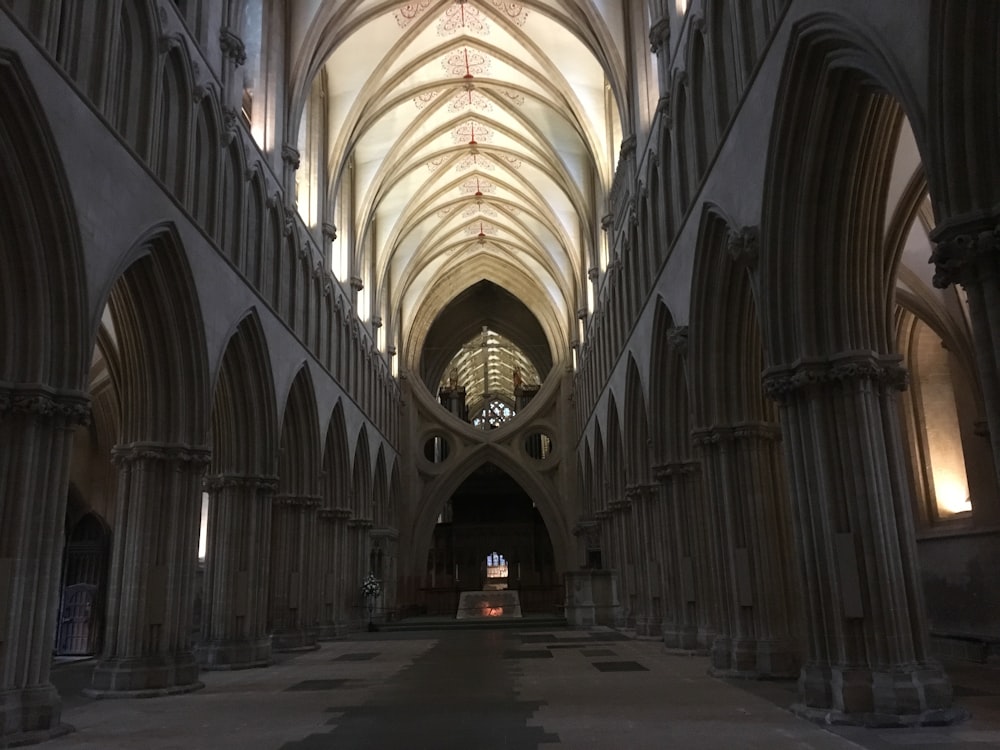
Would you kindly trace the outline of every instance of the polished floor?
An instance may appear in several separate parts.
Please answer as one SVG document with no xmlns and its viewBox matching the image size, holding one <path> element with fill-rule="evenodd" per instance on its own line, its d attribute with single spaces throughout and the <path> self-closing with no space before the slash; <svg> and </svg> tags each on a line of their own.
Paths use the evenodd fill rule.
<svg viewBox="0 0 1000 750">
<path fill-rule="evenodd" d="M 81 695 L 93 664 L 84 662 L 57 665 L 53 679 L 65 697 L 64 720 L 77 731 L 44 744 L 45 749 L 110 750 L 119 748 L 280 750 L 361 749 L 475 750 L 506 749 L 682 749 L 785 748 L 827 750 L 858 747 L 875 750 L 907 746 L 927 750 L 1000 748 L 1000 668 L 952 665 L 957 702 L 971 712 L 973 718 L 955 727 L 912 729 L 823 728 L 795 717 L 786 707 L 795 699 L 794 683 L 726 681 L 708 677 L 703 657 L 667 653 L 658 642 L 632 639 L 609 629 L 507 629 L 364 634 L 323 644 L 320 650 L 281 657 L 268 669 L 203 673 L 205 689 L 189 695 L 137 700 L 90 700 Z"/>
</svg>

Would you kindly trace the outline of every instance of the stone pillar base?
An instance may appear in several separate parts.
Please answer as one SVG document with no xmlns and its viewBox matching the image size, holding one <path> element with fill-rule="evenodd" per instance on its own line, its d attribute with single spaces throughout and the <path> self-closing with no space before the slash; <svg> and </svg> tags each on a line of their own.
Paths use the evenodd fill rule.
<svg viewBox="0 0 1000 750">
<path fill-rule="evenodd" d="M 327 641 L 336 639 L 342 632 L 335 623 L 329 623 L 318 626 L 316 632 L 316 637 L 317 641 Z"/>
<path fill-rule="evenodd" d="M 952 707 L 952 692 L 949 680 L 940 667 L 928 665 L 915 668 L 878 672 L 862 668 L 852 669 L 837 667 L 807 666 L 801 670 L 799 681 L 800 702 L 792 707 L 795 713 L 818 723 L 855 725 L 875 727 L 901 727 L 951 724 L 969 717 L 965 710 Z"/>
<path fill-rule="evenodd" d="M 692 626 L 678 626 L 673 623 L 668 623 L 664 622 L 661 626 L 661 630 L 665 647 L 669 649 L 697 652 L 704 652 L 705 650 L 699 642 L 697 628 Z"/>
<path fill-rule="evenodd" d="M 61 703 L 59 695 L 52 685 L 0 691 L 0 747 L 13 747 L 41 742 L 75 731 L 71 725 L 60 723 Z"/>
<path fill-rule="evenodd" d="M 236 670 L 269 666 L 271 662 L 271 637 L 266 637 L 261 639 L 241 641 L 220 641 L 202 642 L 195 647 L 195 657 L 203 670 Z"/>
<path fill-rule="evenodd" d="M 103 659 L 96 665 L 92 679 L 92 687 L 83 691 L 85 695 L 95 698 L 132 698 L 155 697 L 193 692 L 205 686 L 197 679 L 199 668 L 191 652 L 128 659 L 124 658 Z"/>
<path fill-rule="evenodd" d="M 272 650 L 276 652 L 290 652 L 311 651 L 319 649 L 317 641 L 316 632 L 312 630 L 301 630 L 297 631 L 292 631 L 276 632 L 272 634 Z"/>
<path fill-rule="evenodd" d="M 659 618 L 644 616 L 636 617 L 636 634 L 641 637 L 660 638 L 662 634 L 661 627 L 661 622 Z"/>
</svg>

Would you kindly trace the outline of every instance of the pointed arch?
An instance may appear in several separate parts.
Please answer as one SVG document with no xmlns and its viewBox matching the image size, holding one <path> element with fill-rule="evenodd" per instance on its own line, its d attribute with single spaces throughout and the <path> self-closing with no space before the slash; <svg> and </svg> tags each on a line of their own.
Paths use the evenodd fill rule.
<svg viewBox="0 0 1000 750">
<path fill-rule="evenodd" d="M 194 95 L 194 83 L 188 55 L 180 40 L 172 40 L 170 48 L 164 59 L 160 77 L 159 97 L 157 108 L 153 169 L 167 187 L 179 199 L 184 200 L 188 165 L 188 152 Z"/>
<path fill-rule="evenodd" d="M 195 114 L 193 134 L 193 147 L 190 156 L 192 164 L 188 205 L 195 219 L 209 236 L 217 237 L 218 203 L 222 162 L 221 146 L 221 111 L 213 88 L 198 92 L 199 100 Z"/>
<path fill-rule="evenodd" d="M 355 518 L 372 520 L 372 474 L 367 427 L 362 426 L 357 438 L 352 473 L 352 504 Z"/>
<path fill-rule="evenodd" d="M 646 401 L 641 377 L 635 359 L 630 353 L 627 367 L 625 393 L 625 404 L 626 416 L 625 421 L 626 441 L 625 450 L 626 468 L 625 466 L 627 485 L 647 484 L 651 479 L 650 468 L 650 448 Z"/>
<path fill-rule="evenodd" d="M 413 523 L 404 531 L 408 536 L 408 544 L 400 545 L 404 549 L 408 549 L 411 555 L 409 562 L 410 570 L 423 570 L 426 564 L 428 547 L 438 516 L 444 503 L 473 472 L 485 464 L 490 463 L 508 474 L 525 492 L 535 504 L 544 522 L 552 544 L 558 573 L 575 563 L 569 552 L 573 547 L 570 540 L 569 524 L 562 503 L 551 486 L 541 480 L 537 474 L 524 466 L 517 456 L 486 442 L 469 451 L 452 467 L 427 485 L 414 511 Z"/>
<path fill-rule="evenodd" d="M 293 381 L 286 401 L 282 419 L 279 455 L 279 494 L 306 497 L 317 496 L 319 489 L 319 475 L 320 461 L 317 406 L 313 381 L 308 365 L 302 365 Z"/>
<path fill-rule="evenodd" d="M 277 471 L 277 421 L 274 385 L 267 343 L 256 309 L 247 312 L 236 327 L 226 346 L 216 383 L 212 411 L 213 448 L 211 473 L 253 476 L 271 476 Z"/>
<path fill-rule="evenodd" d="M 387 505 L 388 501 L 385 450 L 384 445 L 380 445 L 377 453 L 373 478 L 372 500 L 373 510 L 373 520 L 375 528 L 387 528 L 389 524 Z"/>
<path fill-rule="evenodd" d="M 706 203 L 701 219 L 695 262 L 690 334 L 693 407 L 697 425 L 702 427 L 746 421 L 762 421 L 773 412 L 773 405 L 765 401 L 761 381 L 763 352 L 753 289 L 749 269 L 728 254 L 730 239 L 736 239 L 741 233 L 718 207 Z"/>
<path fill-rule="evenodd" d="M 893 287 L 899 256 L 884 252 L 883 233 L 891 166 L 905 113 L 909 114 L 918 148 L 923 151 L 924 122 L 891 51 L 882 48 L 843 18 L 827 14 L 808 17 L 796 25 L 785 60 L 768 155 L 762 220 L 761 291 L 768 304 L 761 312 L 770 364 L 788 364 L 799 358 L 863 351 L 884 355 L 894 351 L 892 324 Z"/>
<path fill-rule="evenodd" d="M 0 139 L 0 265 L 3 270 L 3 292 L 0 296 L 0 382 L 44 384 L 57 389 L 84 391 L 89 360 L 85 278 L 78 224 L 58 151 L 36 95 L 19 60 L 10 53 L 0 52 Z"/>
<path fill-rule="evenodd" d="M 352 474 L 349 444 L 342 400 L 338 400 L 335 406 L 329 423 L 325 442 L 323 468 L 323 505 L 328 509 L 345 509 L 350 507 L 351 478 Z"/>
<path fill-rule="evenodd" d="M 203 322 L 192 273 L 174 225 L 162 225 L 149 231 L 126 255 L 132 261 L 113 286 L 108 296 L 108 303 L 117 338 L 118 357 L 109 361 L 122 406 L 122 444 L 153 439 L 170 443 L 200 445 L 205 441 L 208 425 L 210 387 Z"/>
<path fill-rule="evenodd" d="M 105 114 L 125 140 L 132 145 L 141 158 L 148 160 L 151 153 L 152 122 L 156 84 L 157 51 L 160 34 L 158 21 L 149 0 L 121 0 L 120 12 L 113 38 L 109 67 L 109 77 L 105 109 Z"/>
</svg>

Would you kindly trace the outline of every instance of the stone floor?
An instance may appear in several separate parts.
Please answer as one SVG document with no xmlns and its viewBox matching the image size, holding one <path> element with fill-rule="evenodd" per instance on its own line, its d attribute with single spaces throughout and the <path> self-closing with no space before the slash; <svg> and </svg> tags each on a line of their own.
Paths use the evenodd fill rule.
<svg viewBox="0 0 1000 750">
<path fill-rule="evenodd" d="M 242 750 L 394 749 L 461 750 L 502 748 L 519 749 L 681 749 L 786 748 L 826 750 L 861 747 L 876 750 L 909 746 L 927 750 L 1000 748 L 1000 670 L 981 666 L 952 666 L 957 702 L 972 713 L 972 719 L 956 727 L 910 730 L 826 729 L 796 718 L 785 708 L 795 699 L 794 683 L 725 681 L 707 676 L 705 658 L 667 653 L 658 642 L 629 639 L 613 630 L 502 630 L 365 634 L 323 644 L 319 651 L 281 657 L 268 669 L 203 673 L 205 689 L 189 695 L 137 700 L 90 700 L 79 693 L 89 680 L 90 661 L 57 665 L 53 678 L 65 698 L 64 719 L 77 731 L 44 744 L 45 750 L 181 749 L 238 747 Z"/>
</svg>

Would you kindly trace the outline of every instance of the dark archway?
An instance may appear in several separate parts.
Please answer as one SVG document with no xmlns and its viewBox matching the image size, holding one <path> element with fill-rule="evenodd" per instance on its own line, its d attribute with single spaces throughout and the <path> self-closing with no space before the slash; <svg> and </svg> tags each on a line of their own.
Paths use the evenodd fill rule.
<svg viewBox="0 0 1000 750">
<path fill-rule="evenodd" d="M 446 502 L 434 528 L 427 557 L 426 586 L 422 591 L 428 614 L 451 615 L 456 611 L 459 591 L 482 590 L 487 582 L 486 555 L 496 552 L 504 557 L 508 565 L 507 588 L 519 590 L 523 613 L 552 613 L 562 599 L 563 588 L 557 572 L 552 541 L 544 521 L 528 494 L 512 476 L 493 463 L 485 462 L 467 476 Z"/>
</svg>

